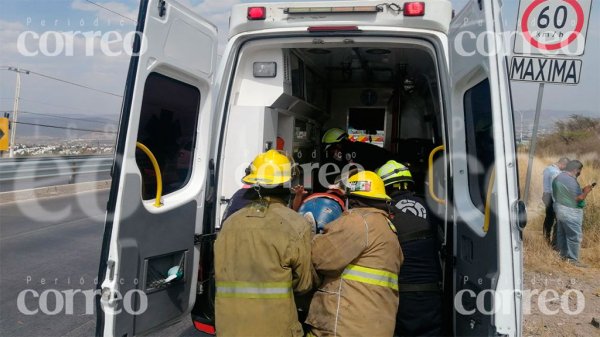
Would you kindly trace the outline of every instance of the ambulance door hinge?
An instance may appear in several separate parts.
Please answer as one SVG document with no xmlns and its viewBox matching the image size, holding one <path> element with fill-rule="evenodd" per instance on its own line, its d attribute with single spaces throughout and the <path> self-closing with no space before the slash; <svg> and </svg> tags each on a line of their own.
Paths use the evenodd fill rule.
<svg viewBox="0 0 600 337">
<path fill-rule="evenodd" d="M 195 234 L 194 237 L 194 245 L 200 245 L 205 243 L 209 243 L 215 240 L 216 238 L 216 233 L 213 233 L 209 234 Z"/>
<path fill-rule="evenodd" d="M 158 1 L 158 13 L 161 18 L 165 16 L 166 10 L 166 2 L 165 0 L 162 0 Z"/>
<path fill-rule="evenodd" d="M 205 200 L 207 204 L 212 204 L 214 201 L 216 197 L 216 191 L 215 166 L 214 159 L 210 159 L 208 163 L 208 179 L 207 183 L 208 185 L 205 196 Z"/>
</svg>

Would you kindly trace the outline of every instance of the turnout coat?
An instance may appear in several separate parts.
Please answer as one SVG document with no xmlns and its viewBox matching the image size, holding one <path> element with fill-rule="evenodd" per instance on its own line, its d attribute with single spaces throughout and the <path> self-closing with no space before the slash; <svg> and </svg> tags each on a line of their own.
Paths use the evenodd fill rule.
<svg viewBox="0 0 600 337">
<path fill-rule="evenodd" d="M 351 210 L 326 226 L 324 234 L 318 235 L 314 238 L 312 248 L 312 261 L 317 272 L 325 278 L 313 297 L 306 322 L 311 326 L 311 334 L 318 337 L 325 336 L 393 336 L 399 299 L 398 288 L 398 274 L 403 260 L 403 256 L 395 230 L 389 221 L 385 212 L 375 208 L 365 207 Z"/>
</svg>

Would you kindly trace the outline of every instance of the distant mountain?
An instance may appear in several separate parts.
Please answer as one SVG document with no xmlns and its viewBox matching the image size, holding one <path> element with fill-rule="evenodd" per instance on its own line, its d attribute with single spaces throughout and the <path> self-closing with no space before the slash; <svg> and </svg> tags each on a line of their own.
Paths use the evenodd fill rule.
<svg viewBox="0 0 600 337">
<path fill-rule="evenodd" d="M 34 143 L 39 141 L 62 140 L 106 140 L 115 139 L 118 126 L 118 117 L 107 117 L 80 115 L 71 115 L 51 116 L 32 114 L 25 112 L 19 113 L 16 133 L 17 143 Z"/>
<path fill-rule="evenodd" d="M 600 117 L 600 112 L 594 112 L 582 110 L 559 110 L 541 109 L 538 130 L 538 135 L 551 133 L 555 131 L 555 126 L 557 121 L 564 121 L 569 119 L 573 115 L 580 115 L 590 117 Z M 525 140 L 530 138 L 533 130 L 533 126 L 535 115 L 535 109 L 520 110 L 514 107 L 514 126 L 517 138 Z M 521 112 L 523 118 L 521 121 Z"/>
<path fill-rule="evenodd" d="M 581 115 L 591 117 L 600 117 L 600 111 L 595 112 L 583 110 L 559 110 L 543 109 L 540 113 L 540 128 L 553 128 L 556 122 L 560 120 L 564 120 L 568 119 L 571 115 Z M 531 109 L 523 110 L 519 110 L 518 108 L 514 108 L 515 124 L 520 123 L 520 112 L 522 112 L 524 121 L 527 125 L 532 125 L 535 115 L 535 110 Z"/>
<path fill-rule="evenodd" d="M 61 115 L 57 116 L 36 115 L 23 112 L 18 116 L 17 135 L 17 143 L 30 143 L 66 140 L 115 140 L 118 124 L 118 116 Z M 552 132 L 556 121 L 565 120 L 574 114 L 595 117 L 600 117 L 600 112 L 596 112 L 576 110 L 572 111 L 543 109 L 540 116 L 540 133 Z M 521 111 L 523 114 L 523 134 L 528 135 L 531 131 L 535 114 L 535 110 L 520 110 L 515 107 L 514 114 L 515 129 L 518 137 L 521 130 Z"/>
</svg>

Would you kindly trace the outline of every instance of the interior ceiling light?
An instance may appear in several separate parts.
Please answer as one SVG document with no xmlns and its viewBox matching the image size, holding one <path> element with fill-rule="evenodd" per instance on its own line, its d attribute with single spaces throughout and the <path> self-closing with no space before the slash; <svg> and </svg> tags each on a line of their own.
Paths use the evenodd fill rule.
<svg viewBox="0 0 600 337">
<path fill-rule="evenodd" d="M 331 53 L 331 51 L 327 49 L 317 48 L 312 48 L 307 50 L 308 53 L 322 55 Z"/>
<path fill-rule="evenodd" d="M 386 49 L 381 49 L 375 48 L 377 49 L 370 49 L 366 50 L 366 53 L 376 55 L 382 55 L 391 53 L 391 51 Z"/>
</svg>

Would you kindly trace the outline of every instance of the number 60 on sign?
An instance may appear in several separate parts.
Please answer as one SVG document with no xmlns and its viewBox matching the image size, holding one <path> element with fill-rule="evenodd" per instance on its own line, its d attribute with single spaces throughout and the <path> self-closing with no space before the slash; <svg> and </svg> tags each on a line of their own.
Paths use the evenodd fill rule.
<svg viewBox="0 0 600 337">
<path fill-rule="evenodd" d="M 591 0 L 521 0 L 519 8 L 519 15 L 517 23 L 517 34 L 515 38 L 514 54 L 522 54 L 576 56 L 583 55 L 591 7 Z"/>
</svg>

